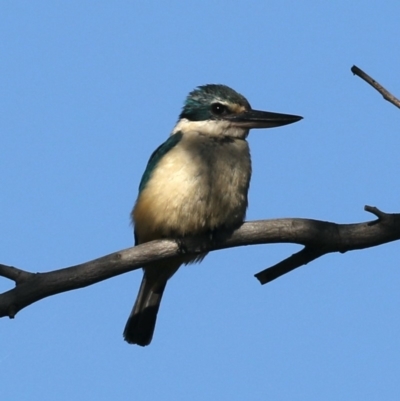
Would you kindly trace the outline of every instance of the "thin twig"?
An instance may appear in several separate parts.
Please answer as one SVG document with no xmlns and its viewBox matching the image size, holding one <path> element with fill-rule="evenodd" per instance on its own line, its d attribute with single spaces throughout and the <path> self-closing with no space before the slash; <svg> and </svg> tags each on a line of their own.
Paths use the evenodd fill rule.
<svg viewBox="0 0 400 401">
<path fill-rule="evenodd" d="M 262 285 L 266 284 L 295 269 L 299 267 L 307 264 L 323 255 L 326 252 L 310 247 L 305 247 L 300 251 L 292 255 L 286 259 L 254 275 L 259 280 Z"/>
<path fill-rule="evenodd" d="M 397 107 L 400 108 L 400 100 L 398 99 L 394 96 L 376 81 L 371 77 L 359 68 L 357 66 L 353 65 L 351 69 L 353 73 L 353 74 L 358 76 L 364 80 L 380 93 L 383 97 L 383 98 Z"/>
</svg>

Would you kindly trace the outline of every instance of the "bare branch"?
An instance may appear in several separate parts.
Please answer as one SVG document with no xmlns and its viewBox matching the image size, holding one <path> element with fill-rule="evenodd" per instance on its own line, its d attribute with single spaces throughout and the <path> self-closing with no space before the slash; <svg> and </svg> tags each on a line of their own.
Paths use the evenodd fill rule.
<svg viewBox="0 0 400 401">
<path fill-rule="evenodd" d="M 387 218 L 388 214 L 385 213 L 381 211 L 376 207 L 366 205 L 364 208 L 364 210 L 373 214 L 379 218 L 377 219 L 383 219 Z"/>
<path fill-rule="evenodd" d="M 290 257 L 275 265 L 254 275 L 259 280 L 262 285 L 266 284 L 287 273 L 316 259 L 325 253 L 320 250 L 316 249 L 312 247 L 304 247 L 301 251 L 297 253 L 290 256 Z"/>
<path fill-rule="evenodd" d="M 246 222 L 239 229 L 232 233 L 226 233 L 219 238 L 212 241 L 208 238 L 186 238 L 179 240 L 158 240 L 116 252 L 106 256 L 75 266 L 43 273 L 31 273 L 11 266 L 0 265 L 0 275 L 16 282 L 15 288 L 0 294 L 0 317 L 14 317 L 18 311 L 35 302 L 52 295 L 84 287 L 142 267 L 148 263 L 176 256 L 183 253 L 198 253 L 240 246 L 259 244 L 290 243 L 304 245 L 304 249 L 272 267 L 261 272 L 255 276 L 264 284 L 327 253 L 336 252 L 344 252 L 371 247 L 400 239 L 400 214 L 387 214 L 374 207 L 366 206 L 365 210 L 377 216 L 377 220 L 356 224 L 339 224 L 317 220 L 293 218 Z"/>
<path fill-rule="evenodd" d="M 7 278 L 14 281 L 15 283 L 19 284 L 28 279 L 32 276 L 32 273 L 27 272 L 23 270 L 14 267 L 1 264 L 0 265 L 0 276 Z"/>
<path fill-rule="evenodd" d="M 353 74 L 358 76 L 364 80 L 374 88 L 382 95 L 384 99 L 388 101 L 397 107 L 400 108 L 400 100 L 395 97 L 375 80 L 359 68 L 356 66 L 354 64 L 351 70 Z"/>
</svg>

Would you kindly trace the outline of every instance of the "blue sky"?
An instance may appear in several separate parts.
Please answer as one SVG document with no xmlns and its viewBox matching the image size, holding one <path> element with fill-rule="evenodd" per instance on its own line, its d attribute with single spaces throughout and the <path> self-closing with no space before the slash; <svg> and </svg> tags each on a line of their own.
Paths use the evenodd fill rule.
<svg viewBox="0 0 400 401">
<path fill-rule="evenodd" d="M 305 116 L 303 121 L 280 129 L 252 131 L 249 138 L 253 162 L 248 220 L 301 216 L 349 224 L 374 218 L 362 210 L 366 203 L 388 212 L 399 212 L 399 187 L 395 179 L 400 168 L 399 110 L 382 99 L 379 94 L 349 71 L 354 63 L 400 97 L 399 64 L 400 5 L 399 1 L 335 2 L 258 1 L 247 3 L 220 1 L 188 2 L 106 2 L 84 1 L 55 2 L 45 1 L 2 1 L 0 7 L 0 222 L 0 262 L 32 271 L 47 271 L 87 261 L 132 245 L 133 237 L 129 217 L 143 170 L 152 151 L 169 136 L 187 93 L 199 84 L 226 83 L 246 96 L 254 108 Z M 182 268 L 170 282 L 163 301 L 152 345 L 143 349 L 123 342 L 121 333 L 137 292 L 142 273 L 136 271 L 81 290 L 50 297 L 21 311 L 14 320 L 2 319 L 0 359 L 1 392 L 3 400 L 205 400 L 209 399 L 250 400 L 397 400 L 399 391 L 400 348 L 398 242 L 363 251 L 328 255 L 263 287 L 252 275 L 300 249 L 293 245 L 271 245 L 237 248 L 210 254 L 202 264 Z M 0 280 L 0 291 L 13 287 L 6 279 Z"/>
</svg>

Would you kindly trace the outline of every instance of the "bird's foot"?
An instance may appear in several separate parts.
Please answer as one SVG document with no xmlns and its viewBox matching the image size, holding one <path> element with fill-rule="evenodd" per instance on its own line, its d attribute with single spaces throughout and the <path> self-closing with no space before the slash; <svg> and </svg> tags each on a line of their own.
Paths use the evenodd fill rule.
<svg viewBox="0 0 400 401">
<path fill-rule="evenodd" d="M 175 240 L 178 246 L 179 252 L 183 255 L 190 253 L 186 244 L 183 238 L 177 238 Z"/>
<path fill-rule="evenodd" d="M 180 254 L 184 255 L 193 254 L 200 254 L 207 253 L 213 245 L 213 241 L 212 237 L 207 235 L 208 236 L 194 237 L 176 238 L 175 240 L 178 246 Z"/>
</svg>

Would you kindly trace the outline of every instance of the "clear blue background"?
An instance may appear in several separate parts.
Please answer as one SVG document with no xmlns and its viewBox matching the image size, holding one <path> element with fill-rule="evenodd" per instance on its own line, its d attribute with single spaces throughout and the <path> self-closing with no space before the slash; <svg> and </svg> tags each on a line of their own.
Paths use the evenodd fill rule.
<svg viewBox="0 0 400 401">
<path fill-rule="evenodd" d="M 129 216 L 142 172 L 152 151 L 167 138 L 175 123 L 186 94 L 199 84 L 226 83 L 246 96 L 254 108 L 303 115 L 305 120 L 284 128 L 254 131 L 250 136 L 254 172 L 251 184 L 248 219 L 306 217 L 345 223 L 366 221 L 374 217 L 363 211 L 364 204 L 375 205 L 388 212 L 399 212 L 400 112 L 349 70 L 355 63 L 400 97 L 400 1 L 275 1 L 235 2 L 221 1 L 183 2 L 15 1 L 3 0 L 0 5 L 0 263 L 42 272 L 77 264 L 133 245 Z M 122 331 L 137 292 L 142 273 L 136 271 L 81 290 L 50 297 L 21 311 L 14 320 L 0 320 L 0 372 L 1 400 L 247 400 L 398 400 L 400 389 L 400 294 L 399 243 L 394 243 L 362 251 L 328 255 L 263 287 L 252 275 L 301 249 L 293 245 L 270 245 L 239 248 L 211 253 L 201 265 L 182 268 L 168 285 L 152 345 L 145 348 L 130 346 L 122 340 Z M 13 282 L 1 279 L 0 290 L 12 288 Z"/>
</svg>

